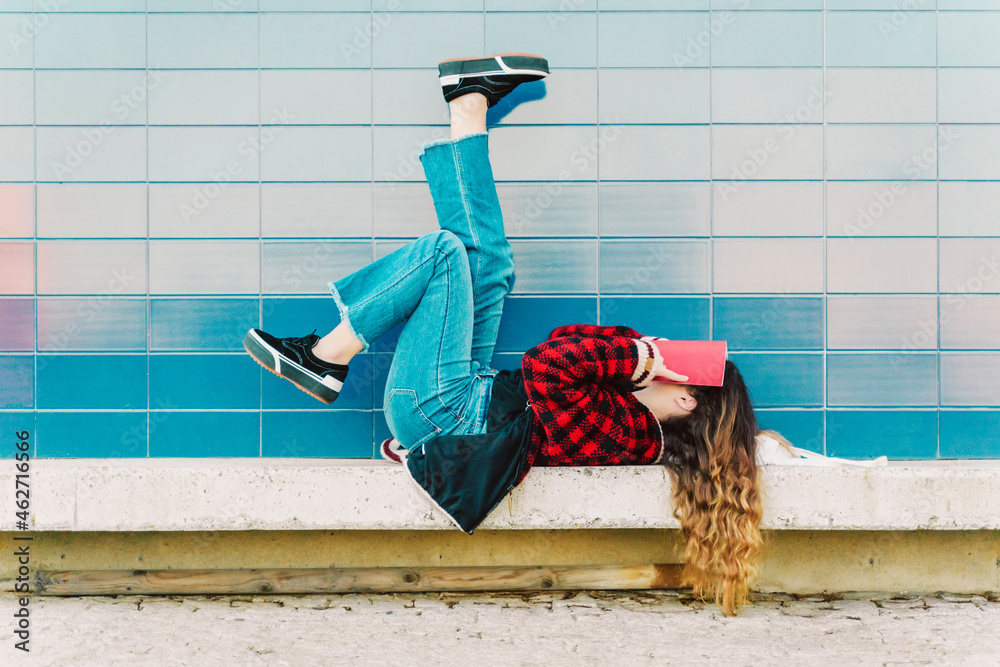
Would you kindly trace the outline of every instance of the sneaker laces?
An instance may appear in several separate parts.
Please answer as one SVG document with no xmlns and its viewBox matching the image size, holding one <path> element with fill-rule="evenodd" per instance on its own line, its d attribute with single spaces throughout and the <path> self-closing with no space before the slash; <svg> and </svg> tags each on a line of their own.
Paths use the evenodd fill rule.
<svg viewBox="0 0 1000 667">
<path fill-rule="evenodd" d="M 304 347 L 308 346 L 310 348 L 312 347 L 311 340 L 315 335 L 317 330 L 316 329 L 311 333 L 301 337 L 288 339 L 289 344 L 298 345 Z"/>
</svg>

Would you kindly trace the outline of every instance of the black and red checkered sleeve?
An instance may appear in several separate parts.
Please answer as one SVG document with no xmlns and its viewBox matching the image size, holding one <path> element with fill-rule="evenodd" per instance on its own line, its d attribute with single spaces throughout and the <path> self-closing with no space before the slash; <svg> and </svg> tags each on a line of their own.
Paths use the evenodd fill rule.
<svg viewBox="0 0 1000 667">
<path fill-rule="evenodd" d="M 662 441 L 659 426 L 651 413 L 634 398 L 623 393 L 618 385 L 642 372 L 638 367 L 645 356 L 638 347 L 646 344 L 629 336 L 573 335 L 552 338 L 526 352 L 521 359 L 525 387 L 534 410 L 545 430 L 547 439 L 534 465 L 610 465 L 624 463 L 649 463 L 657 458 Z"/>
<path fill-rule="evenodd" d="M 639 338 L 640 334 L 633 329 L 625 326 L 610 326 L 586 324 L 572 324 L 558 327 L 551 332 L 548 338 L 550 339 L 571 336 L 587 336 L 618 337 Z"/>
</svg>

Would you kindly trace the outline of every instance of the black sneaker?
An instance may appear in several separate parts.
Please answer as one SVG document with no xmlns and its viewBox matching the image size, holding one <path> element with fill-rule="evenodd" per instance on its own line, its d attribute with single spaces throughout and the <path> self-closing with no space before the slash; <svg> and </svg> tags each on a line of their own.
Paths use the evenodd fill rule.
<svg viewBox="0 0 1000 667">
<path fill-rule="evenodd" d="M 482 93 L 487 99 L 488 107 L 492 107 L 521 83 L 540 80 L 549 74 L 547 60 L 536 55 L 525 53 L 504 53 L 484 58 L 462 58 L 445 60 L 439 63 L 439 77 L 442 87 L 445 101 L 449 102 L 462 95 L 472 92 Z"/>
<path fill-rule="evenodd" d="M 328 363 L 319 359 L 310 351 L 320 339 L 315 333 L 298 338 L 276 338 L 258 329 L 251 329 L 243 340 L 243 344 L 248 353 L 262 366 L 273 373 L 292 382 L 297 387 L 326 404 L 330 404 L 338 397 L 349 370 L 348 365 Z"/>
</svg>

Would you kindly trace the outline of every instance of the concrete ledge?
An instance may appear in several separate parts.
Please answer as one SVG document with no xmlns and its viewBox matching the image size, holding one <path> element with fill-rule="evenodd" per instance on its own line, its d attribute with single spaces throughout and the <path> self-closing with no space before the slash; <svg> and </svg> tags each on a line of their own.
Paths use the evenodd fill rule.
<svg viewBox="0 0 1000 667">
<path fill-rule="evenodd" d="M 382 461 L 339 459 L 43 459 L 31 461 L 31 531 L 206 531 L 229 530 L 370 530 L 457 529 L 420 494 L 400 466 Z M 882 468 L 767 466 L 763 469 L 765 516 L 761 527 L 773 529 L 816 530 L 965 530 L 1000 529 L 1000 460 L 896 462 Z M 481 529 L 679 528 L 671 514 L 669 476 L 661 466 L 535 468 L 483 523 Z M 14 489 L 14 461 L 6 461 L 0 469 L 0 486 Z M 5 512 L 0 531 L 15 531 L 13 512 Z"/>
</svg>

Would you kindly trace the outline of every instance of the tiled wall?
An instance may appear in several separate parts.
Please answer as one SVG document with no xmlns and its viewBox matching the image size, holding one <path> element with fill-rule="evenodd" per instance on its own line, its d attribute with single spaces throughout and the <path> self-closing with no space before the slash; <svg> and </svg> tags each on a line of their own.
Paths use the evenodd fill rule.
<svg viewBox="0 0 1000 667">
<path fill-rule="evenodd" d="M 241 350 L 241 336 L 254 325 L 279 335 L 327 332 L 339 319 L 326 285 L 437 226 L 418 156 L 421 143 L 446 136 L 447 111 L 435 78 L 438 59 L 503 51 L 530 51 L 548 57 L 553 75 L 491 111 L 491 155 L 517 264 L 516 288 L 507 303 L 494 366 L 509 369 L 555 325 L 584 321 L 626 325 L 668 338 L 724 338 L 750 384 L 762 425 L 778 428 L 799 445 L 835 455 L 926 459 L 1000 457 L 1000 10 L 994 0 L 484 0 L 258 0 L 0 0 L 0 433 L 31 428 L 38 457 L 287 456 L 369 457 L 387 430 L 380 410 L 392 335 L 355 360 L 348 389 L 330 409 L 259 369 Z"/>
</svg>

